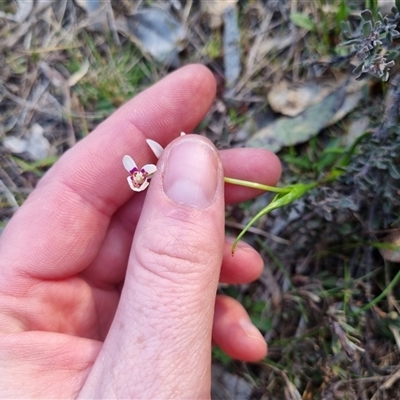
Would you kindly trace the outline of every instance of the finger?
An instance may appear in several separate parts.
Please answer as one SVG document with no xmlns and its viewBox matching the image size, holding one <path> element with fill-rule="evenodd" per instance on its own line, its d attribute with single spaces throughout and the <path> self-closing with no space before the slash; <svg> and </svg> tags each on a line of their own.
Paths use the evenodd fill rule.
<svg viewBox="0 0 400 400">
<path fill-rule="evenodd" d="M 96 287 L 106 287 L 111 284 L 116 285 L 120 284 L 125 278 L 127 264 L 134 231 L 137 221 L 135 221 L 131 227 L 128 222 L 120 218 L 112 220 L 104 245 L 95 261 L 81 274 Z M 241 240 L 237 245 L 234 256 L 232 256 L 232 245 L 235 238 L 226 238 L 223 250 L 223 258 L 219 280 L 221 283 L 234 284 L 239 284 L 248 283 L 258 279 L 262 272 L 264 264 L 262 258 L 256 250 L 246 243 Z M 108 267 L 112 264 L 113 268 Z M 110 318 L 114 317 L 110 314 Z"/>
<path fill-rule="evenodd" d="M 248 283 L 254 281 L 261 275 L 264 264 L 263 260 L 259 253 L 249 245 L 241 241 L 237 245 L 234 255 L 232 257 L 232 246 L 234 239 L 232 238 L 227 238 L 225 243 L 223 259 L 220 276 L 220 283 L 237 284 Z"/>
<path fill-rule="evenodd" d="M 262 335 L 252 323 L 246 311 L 241 304 L 234 299 L 227 296 L 218 296 L 215 305 L 215 311 L 212 336 L 215 343 L 227 354 L 233 358 L 249 362 L 255 362 L 260 360 L 266 356 L 267 352 L 267 345 Z"/>
<path fill-rule="evenodd" d="M 65 154 L 49 171 L 10 222 L 1 237 L 0 250 L 5 261 L 2 270 L 15 275 L 49 279 L 61 279 L 81 271 L 96 257 L 114 212 L 131 197 L 132 193 L 126 183 L 126 176 L 121 163 L 124 154 L 133 154 L 137 165 L 143 165 L 155 160 L 145 141 L 145 137 L 150 137 L 164 144 L 176 137 L 181 130 L 191 131 L 205 115 L 215 95 L 215 80 L 209 70 L 199 65 L 192 65 L 181 69 L 170 75 L 129 102 L 103 123 L 90 135 Z M 11 289 L 6 282 L 3 290 Z"/>
<path fill-rule="evenodd" d="M 146 387 L 147 398 L 202 398 L 210 395 L 211 331 L 215 298 L 224 246 L 224 211 L 223 170 L 215 149 L 206 139 L 195 135 L 188 135 L 175 141 L 163 151 L 159 164 L 159 168 L 150 186 L 136 230 L 124 286 L 117 312 L 107 338 L 81 395 L 97 398 L 100 392 L 104 398 L 111 394 L 119 398 L 142 398 L 141 388 Z M 109 382 L 101 381 L 102 376 L 109 376 Z M 121 371 L 124 377 L 119 376 L 111 371 Z"/>
<path fill-rule="evenodd" d="M 220 152 L 221 160 L 224 166 L 225 177 L 229 177 L 263 184 L 273 186 L 278 182 L 281 174 L 281 165 L 279 159 L 274 153 L 260 149 L 243 148 L 245 149 L 224 150 Z M 227 202 L 232 203 L 241 202 L 259 195 L 263 193 L 263 191 L 230 184 L 225 184 L 225 193 Z"/>
<path fill-rule="evenodd" d="M 139 196 L 135 196 L 130 200 L 113 216 L 108 231 L 97 256 L 93 262 L 84 273 L 85 277 L 96 286 L 119 282 L 124 278 L 133 235 L 142 207 L 145 195 L 140 192 Z M 279 180 L 281 168 L 279 160 L 273 153 L 258 149 L 233 149 L 220 152 L 225 175 L 232 177 L 254 181 L 272 186 Z M 234 185 L 225 185 L 225 201 L 229 203 L 246 200 L 258 195 L 260 191 Z M 253 280 L 252 275 L 259 273 L 248 267 L 249 276 L 244 275 L 235 277 L 232 273 L 230 279 L 226 274 L 221 280 L 232 283 L 243 283 Z M 240 255 L 237 250 L 234 259 L 226 250 L 224 257 L 232 266 L 239 263 Z M 244 268 L 238 269 L 232 267 L 230 271 L 241 271 L 245 273 Z M 242 265 L 249 265 L 248 261 Z M 113 264 L 113 268 L 108 267 Z"/>
</svg>

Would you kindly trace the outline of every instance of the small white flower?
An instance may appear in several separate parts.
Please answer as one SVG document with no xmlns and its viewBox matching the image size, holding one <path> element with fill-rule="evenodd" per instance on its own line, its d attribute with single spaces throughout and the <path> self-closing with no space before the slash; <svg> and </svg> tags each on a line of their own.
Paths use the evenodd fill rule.
<svg viewBox="0 0 400 400">
<path fill-rule="evenodd" d="M 126 155 L 123 158 L 123 164 L 125 168 L 131 175 L 127 179 L 129 185 L 132 190 L 138 192 L 145 190 L 149 185 L 149 180 L 152 176 L 157 170 L 156 165 L 152 164 L 148 164 L 139 169 L 133 159 L 130 156 Z M 161 158 L 160 157 L 164 149 L 160 144 L 150 139 L 146 139 L 147 143 L 157 158 Z M 180 137 L 186 134 L 181 132 Z"/>
<path fill-rule="evenodd" d="M 153 164 L 148 164 L 139 169 L 133 159 L 130 156 L 126 155 L 123 158 L 123 164 L 125 168 L 131 175 L 127 179 L 129 185 L 132 190 L 138 192 L 142 191 L 147 188 L 149 184 L 149 180 L 156 171 L 157 167 Z"/>
<path fill-rule="evenodd" d="M 146 139 L 146 141 L 149 146 L 157 158 L 161 158 L 160 157 L 163 151 L 163 147 L 158 143 L 155 141 L 150 139 Z"/>
<path fill-rule="evenodd" d="M 164 149 L 163 148 L 159 143 L 155 141 L 150 139 L 146 139 L 146 141 L 149 146 L 157 158 L 161 158 L 160 157 Z M 182 133 L 181 131 L 180 136 L 182 136 L 186 135 L 183 131 Z"/>
</svg>

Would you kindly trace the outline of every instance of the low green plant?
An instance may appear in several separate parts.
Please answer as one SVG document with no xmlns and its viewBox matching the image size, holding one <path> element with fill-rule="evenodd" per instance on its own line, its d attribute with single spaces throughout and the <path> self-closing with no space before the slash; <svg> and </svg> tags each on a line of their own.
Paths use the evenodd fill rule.
<svg viewBox="0 0 400 400">
<path fill-rule="evenodd" d="M 101 118 L 109 115 L 125 102 L 137 94 L 141 85 L 145 78 L 146 64 L 142 61 L 139 52 L 132 43 L 124 43 L 121 48 L 114 45 L 111 41 L 107 42 L 108 49 L 106 55 L 102 54 L 96 42 L 95 38 L 84 32 L 81 39 L 84 52 L 71 51 L 69 63 L 67 67 L 71 73 L 77 72 L 81 66 L 83 59 L 88 58 L 90 62 L 90 71 L 75 85 L 73 89 L 80 101 L 86 111 L 94 112 Z"/>
<path fill-rule="evenodd" d="M 352 31 L 349 22 L 341 22 L 342 34 L 345 41 L 341 44 L 344 46 L 353 46 L 355 55 L 361 61 L 353 71 L 357 78 L 355 79 L 361 79 L 368 75 L 372 75 L 377 77 L 384 81 L 388 81 L 390 69 L 395 65 L 395 60 L 399 54 L 396 40 L 400 35 L 399 29 L 400 19 L 400 0 L 396 0 L 395 5 L 389 14 L 384 16 L 379 12 L 374 9 L 366 9 L 361 12 L 361 19 L 359 25 L 355 31 Z"/>
<path fill-rule="evenodd" d="M 302 197 L 309 191 L 314 188 L 325 185 L 337 180 L 346 170 L 347 165 L 351 162 L 351 157 L 356 150 L 359 143 L 368 135 L 364 134 L 357 139 L 348 150 L 334 144 L 322 152 L 319 159 L 314 164 L 314 168 L 311 168 L 322 178 L 306 183 L 299 183 L 293 184 L 283 187 L 273 187 L 259 183 L 242 180 L 226 177 L 224 179 L 226 183 L 248 187 L 265 191 L 276 193 L 276 194 L 270 203 L 255 215 L 239 234 L 232 245 L 232 255 L 233 255 L 238 242 L 255 222 L 273 210 L 277 209 L 292 203 Z M 327 167 L 331 168 L 328 172 L 324 173 L 324 171 Z"/>
</svg>

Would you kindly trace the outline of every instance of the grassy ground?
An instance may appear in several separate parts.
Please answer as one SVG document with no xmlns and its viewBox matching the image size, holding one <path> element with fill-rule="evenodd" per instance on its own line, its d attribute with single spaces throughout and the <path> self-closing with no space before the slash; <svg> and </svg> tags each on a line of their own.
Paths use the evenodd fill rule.
<svg viewBox="0 0 400 400">
<path fill-rule="evenodd" d="M 258 364 L 248 365 L 231 360 L 216 349 L 214 397 L 222 399 L 400 399 L 399 366 L 400 337 L 398 264 L 391 262 L 389 252 L 398 248 L 383 243 L 395 242 L 399 236 L 399 182 L 400 140 L 397 117 L 400 99 L 398 70 L 395 65 L 386 84 L 374 78 L 366 80 L 362 97 L 347 115 L 341 117 L 314 136 L 282 148 L 279 153 L 284 165 L 282 185 L 320 181 L 337 171 L 340 176 L 311 190 L 294 203 L 275 211 L 258 221 L 244 238 L 260 250 L 267 266 L 261 279 L 250 285 L 220 288 L 224 292 L 241 300 L 269 342 L 269 357 Z M 1 223 L 5 224 L 45 172 L 61 155 L 134 94 L 166 75 L 173 67 L 157 61 L 141 47 L 125 25 L 133 6 L 154 6 L 157 1 L 113 1 L 106 18 L 94 25 L 82 8 L 72 1 L 38 3 L 24 18 L 16 18 L 17 3 L 3 0 L 0 4 L 0 77 L 1 143 L 0 162 Z M 237 3 L 241 68 L 240 76 L 228 88 L 223 76 L 227 74 L 224 64 L 223 31 L 217 12 L 207 11 L 196 1 L 180 1 L 181 9 L 162 2 L 176 20 L 187 28 L 179 57 L 180 63 L 201 62 L 213 71 L 219 83 L 218 98 L 196 133 L 208 136 L 221 148 L 245 145 L 252 133 L 267 123 L 283 118 L 279 112 L 273 112 L 268 95 L 282 80 L 297 84 L 345 80 L 351 76 L 353 58 L 347 57 L 351 50 L 340 45 L 340 22 L 347 20 L 358 27 L 360 11 L 368 6 L 375 11 L 375 2 L 331 0 L 283 1 L 242 0 Z M 254 215 L 272 199 L 266 195 L 255 201 L 227 208 L 227 230 L 236 235 Z M 5 138 L 25 139 L 34 137 L 37 131 L 40 157 L 25 151 L 17 154 Z M 357 133 L 367 133 L 351 151 L 349 131 L 360 121 L 368 122 Z"/>
</svg>

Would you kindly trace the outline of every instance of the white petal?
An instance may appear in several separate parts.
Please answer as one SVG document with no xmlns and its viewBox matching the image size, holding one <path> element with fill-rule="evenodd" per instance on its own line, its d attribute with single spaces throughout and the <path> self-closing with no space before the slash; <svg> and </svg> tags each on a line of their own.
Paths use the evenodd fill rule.
<svg viewBox="0 0 400 400">
<path fill-rule="evenodd" d="M 153 140 L 149 139 L 146 139 L 146 141 L 149 146 L 157 158 L 161 158 L 160 157 L 163 151 L 163 147 L 158 143 Z"/>
<path fill-rule="evenodd" d="M 138 191 L 142 191 L 146 189 L 149 185 L 149 182 L 146 178 L 146 181 L 140 186 L 141 187 L 136 190 Z"/>
<path fill-rule="evenodd" d="M 123 158 L 123 164 L 125 168 L 128 172 L 130 172 L 136 167 L 137 167 L 135 162 L 134 161 L 130 156 L 126 155 Z"/>
<path fill-rule="evenodd" d="M 127 177 L 127 180 L 130 187 L 133 191 L 137 191 L 137 189 L 133 184 L 131 177 L 129 177 L 131 176 Z"/>
<path fill-rule="evenodd" d="M 131 178 L 132 177 L 128 177 L 127 180 L 129 185 L 132 190 L 136 192 L 140 192 L 146 189 L 149 185 L 149 183 L 147 179 L 146 179 L 140 187 L 135 187 Z"/>
<path fill-rule="evenodd" d="M 157 169 L 156 165 L 152 164 L 148 164 L 146 165 L 141 169 L 143 169 L 149 174 L 148 178 L 150 178 L 157 170 Z"/>
<path fill-rule="evenodd" d="M 181 132 L 180 135 L 181 136 L 185 136 L 187 134 L 185 132 Z"/>
</svg>

